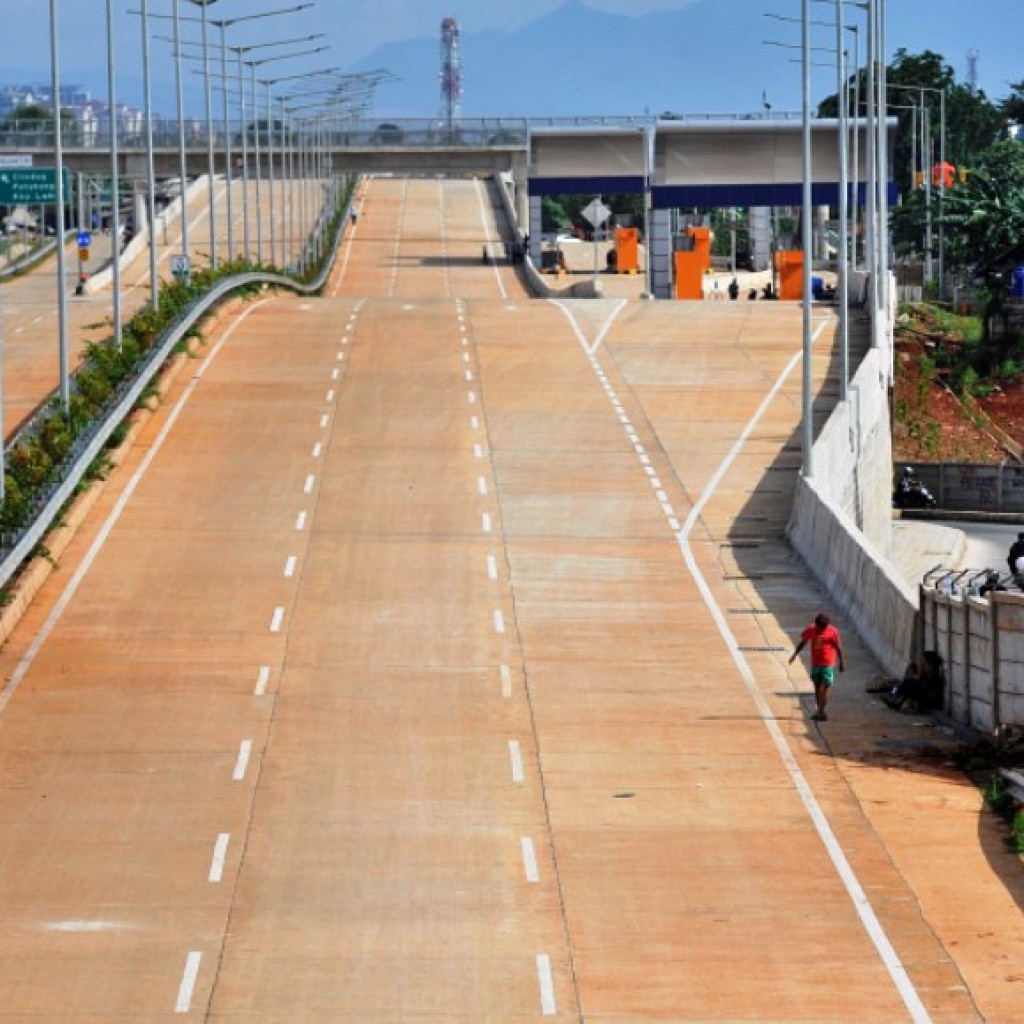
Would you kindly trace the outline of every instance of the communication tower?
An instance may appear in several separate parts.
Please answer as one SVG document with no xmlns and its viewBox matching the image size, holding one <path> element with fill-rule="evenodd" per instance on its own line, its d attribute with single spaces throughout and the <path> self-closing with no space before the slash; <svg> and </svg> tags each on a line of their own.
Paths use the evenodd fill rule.
<svg viewBox="0 0 1024 1024">
<path fill-rule="evenodd" d="M 971 49 L 967 51 L 968 71 L 968 85 L 973 92 L 978 92 L 979 86 L 979 73 L 980 51 L 976 49 Z"/>
<path fill-rule="evenodd" d="M 462 61 L 460 41 L 460 30 L 456 18 L 444 18 L 441 27 L 441 116 L 451 130 L 460 115 L 463 89 L 462 76 Z"/>
</svg>

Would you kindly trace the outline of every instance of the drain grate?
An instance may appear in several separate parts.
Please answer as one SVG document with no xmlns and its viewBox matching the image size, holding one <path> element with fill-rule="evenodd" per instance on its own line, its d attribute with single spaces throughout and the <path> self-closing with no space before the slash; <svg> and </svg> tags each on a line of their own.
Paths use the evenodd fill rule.
<svg viewBox="0 0 1024 1024">
<path fill-rule="evenodd" d="M 735 550 L 744 549 L 757 549 L 761 547 L 763 543 L 762 541 L 726 541 L 719 544 L 720 548 L 730 548 Z"/>
<path fill-rule="evenodd" d="M 762 575 L 754 574 L 752 575 L 726 575 L 722 577 L 723 581 L 730 582 L 753 581 L 763 580 L 765 577 Z"/>
</svg>

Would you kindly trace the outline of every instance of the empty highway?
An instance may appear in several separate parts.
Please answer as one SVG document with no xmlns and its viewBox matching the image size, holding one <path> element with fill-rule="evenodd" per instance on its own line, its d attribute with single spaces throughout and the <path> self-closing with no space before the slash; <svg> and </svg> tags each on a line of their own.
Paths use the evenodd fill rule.
<svg viewBox="0 0 1024 1024">
<path fill-rule="evenodd" d="M 490 184 L 474 180 L 370 179 L 324 298 L 263 297 L 235 310 L 172 386 L 0 658 L 5 685 L 0 701 L 0 1024 L 205 1021 L 286 1024 L 421 1022 L 966 1022 L 1023 1020 L 1024 878 L 973 788 L 944 761 L 906 761 L 912 723 L 863 696 L 871 657 L 842 622 L 851 669 L 838 685 L 832 720 L 815 726 L 806 669 L 786 663 L 795 638 L 825 599 L 782 539 L 798 465 L 800 308 L 787 304 L 532 300 L 511 268 L 480 259 L 502 224 Z M 835 324 L 826 310 L 816 316 L 815 380 L 829 391 Z"/>
</svg>

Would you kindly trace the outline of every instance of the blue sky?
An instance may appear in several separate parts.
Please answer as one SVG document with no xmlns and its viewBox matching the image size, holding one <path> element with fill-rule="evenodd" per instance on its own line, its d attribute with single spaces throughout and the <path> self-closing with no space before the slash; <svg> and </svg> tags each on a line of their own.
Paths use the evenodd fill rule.
<svg viewBox="0 0 1024 1024">
<path fill-rule="evenodd" d="M 563 0 L 361 0 L 317 0 L 313 10 L 233 26 L 230 39 L 247 44 L 324 32 L 331 51 L 307 59 L 319 66 L 351 67 L 383 44 L 413 38 L 437 39 L 442 17 L 457 16 L 465 36 L 485 31 L 514 30 L 560 7 Z M 980 50 L 981 85 L 993 99 L 1006 94 L 1008 83 L 1024 77 L 1024 35 L 1021 31 L 1021 0 L 890 0 L 890 52 L 901 46 L 915 52 L 931 47 L 941 53 L 966 78 L 968 48 Z M 66 83 L 85 84 L 95 95 L 105 96 L 105 0 L 58 0 L 62 77 Z M 47 0 L 0 0 L 0 82 L 45 81 L 49 73 Z M 116 16 L 120 99 L 139 105 L 141 99 L 139 20 L 128 12 L 139 7 L 139 0 L 117 0 L 113 4 Z M 765 11 L 799 14 L 799 0 L 716 0 L 736 10 L 736 33 L 769 38 L 796 37 L 797 27 L 768 22 L 762 16 Z M 684 7 L 701 0 L 586 0 L 589 7 L 628 16 Z M 229 19 L 294 5 L 298 0 L 211 0 L 210 17 Z M 154 50 L 158 97 L 169 97 L 173 73 L 168 44 L 157 43 Z M 196 75 L 190 76 L 189 105 L 198 112 L 201 96 Z M 153 12 L 168 13 L 171 0 L 149 0 Z M 180 0 L 182 14 L 195 17 L 199 10 L 190 0 Z M 828 5 L 814 3 L 817 16 L 828 17 Z M 170 115 L 167 99 L 160 99 L 157 108 Z M 195 39 L 199 27 L 189 24 L 185 29 Z M 529 54 L 523 54 L 522 67 L 529 74 Z M 815 95 L 825 92 L 823 72 Z M 782 106 L 795 107 L 795 103 L 782 96 Z M 714 109 L 713 97 L 708 98 L 707 109 Z M 796 86 L 795 74 L 785 78 Z M 170 34 L 164 21 L 161 34 Z"/>
</svg>

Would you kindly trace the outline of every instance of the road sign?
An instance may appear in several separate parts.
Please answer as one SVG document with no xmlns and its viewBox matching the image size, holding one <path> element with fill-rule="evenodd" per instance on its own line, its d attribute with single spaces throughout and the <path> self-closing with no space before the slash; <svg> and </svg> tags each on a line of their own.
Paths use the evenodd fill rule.
<svg viewBox="0 0 1024 1024">
<path fill-rule="evenodd" d="M 0 169 L 0 204 L 11 205 L 37 205 L 56 204 L 56 168 L 15 168 L 13 169 Z M 65 196 L 70 194 L 69 174 L 65 168 L 64 175 L 64 186 Z"/>
<path fill-rule="evenodd" d="M 172 273 L 178 277 L 183 277 L 187 276 L 190 270 L 190 261 L 187 254 L 177 254 L 172 257 L 171 264 Z"/>
<path fill-rule="evenodd" d="M 607 221 L 612 212 L 601 200 L 600 198 L 596 198 L 586 207 L 581 212 L 584 217 L 594 228 L 598 228 Z"/>
<path fill-rule="evenodd" d="M 0 154 L 0 169 L 29 168 L 33 167 L 33 158 L 31 154 Z"/>
<path fill-rule="evenodd" d="M 78 257 L 79 261 L 83 262 L 87 262 L 90 258 L 90 249 L 87 247 L 80 246 L 78 250 Z"/>
<path fill-rule="evenodd" d="M 77 234 L 77 244 L 79 248 L 88 248 L 91 244 L 91 232 L 83 231 Z"/>
</svg>

